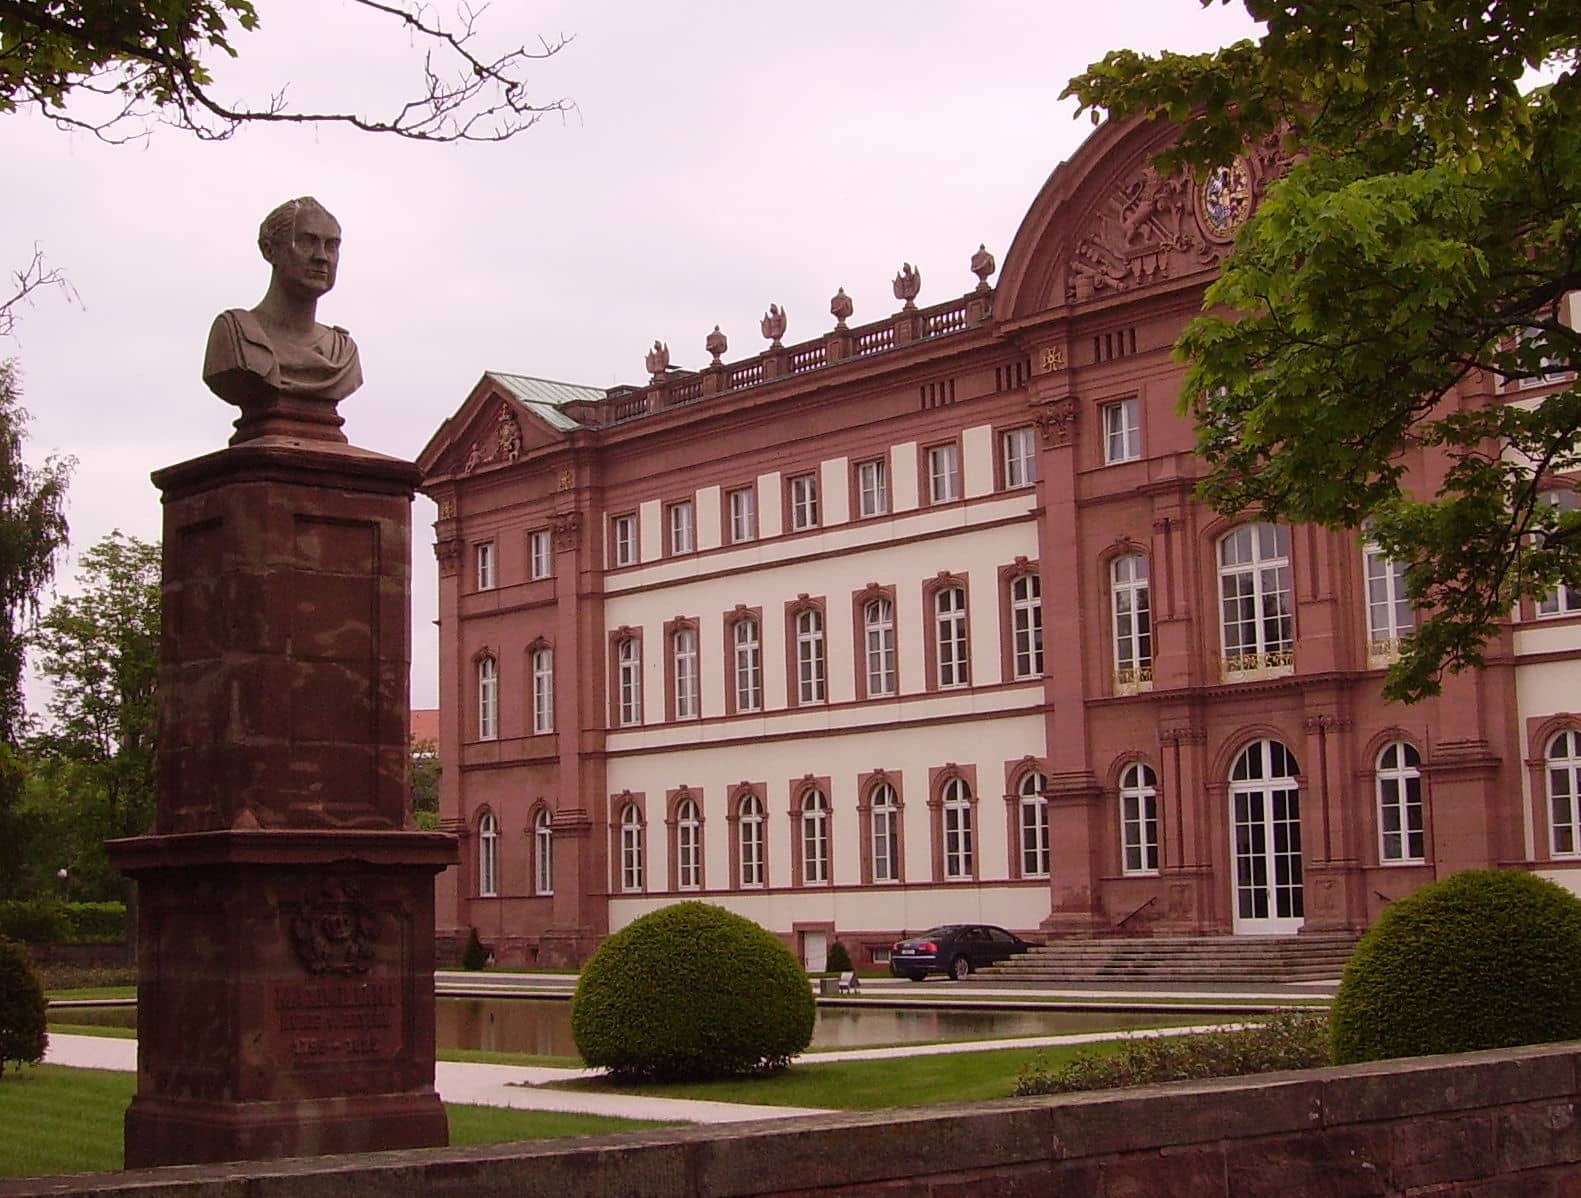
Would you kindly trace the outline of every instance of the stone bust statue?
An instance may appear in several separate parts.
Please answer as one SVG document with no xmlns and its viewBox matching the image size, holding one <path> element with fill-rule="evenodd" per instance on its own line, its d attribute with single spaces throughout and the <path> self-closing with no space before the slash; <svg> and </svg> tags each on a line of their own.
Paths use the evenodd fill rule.
<svg viewBox="0 0 1581 1198">
<path fill-rule="evenodd" d="M 261 223 L 258 241 L 260 252 L 273 269 L 265 296 L 254 308 L 222 311 L 211 327 L 203 369 L 203 380 L 215 394 L 242 409 L 231 444 L 271 435 L 345 442 L 336 405 L 363 382 L 356 344 L 344 328 L 317 323 L 317 300 L 335 285 L 342 231 L 336 219 L 312 197 L 301 197 L 277 206 Z"/>
</svg>

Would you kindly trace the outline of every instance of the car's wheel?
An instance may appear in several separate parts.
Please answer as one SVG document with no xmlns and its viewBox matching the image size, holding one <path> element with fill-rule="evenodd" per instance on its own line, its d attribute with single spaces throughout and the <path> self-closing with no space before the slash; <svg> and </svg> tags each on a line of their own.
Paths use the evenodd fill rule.
<svg viewBox="0 0 1581 1198">
<path fill-rule="evenodd" d="M 951 976 L 958 981 L 965 981 L 972 969 L 968 960 L 963 954 L 955 957 L 951 964 L 950 969 Z"/>
</svg>

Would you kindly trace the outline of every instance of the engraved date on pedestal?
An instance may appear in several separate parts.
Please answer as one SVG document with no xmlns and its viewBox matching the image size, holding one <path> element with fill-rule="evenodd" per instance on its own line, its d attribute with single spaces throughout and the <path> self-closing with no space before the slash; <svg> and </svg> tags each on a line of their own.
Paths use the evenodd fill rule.
<svg viewBox="0 0 1581 1198">
<path fill-rule="evenodd" d="M 291 1061 L 302 1063 L 388 1058 L 401 1051 L 402 984 L 393 980 L 369 980 L 365 981 L 274 985 L 272 996 L 272 1021 L 276 1044 Z"/>
</svg>

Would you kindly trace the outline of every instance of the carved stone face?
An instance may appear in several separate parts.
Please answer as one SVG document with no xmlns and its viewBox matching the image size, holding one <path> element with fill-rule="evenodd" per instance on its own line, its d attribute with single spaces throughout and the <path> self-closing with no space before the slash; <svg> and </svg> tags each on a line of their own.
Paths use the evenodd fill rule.
<svg viewBox="0 0 1581 1198">
<path fill-rule="evenodd" d="M 341 240 L 341 230 L 337 221 L 325 211 L 308 209 L 297 211 L 290 238 L 278 237 L 271 242 L 266 257 L 274 268 L 276 276 L 290 289 L 315 298 L 329 291 L 335 284 Z"/>
</svg>

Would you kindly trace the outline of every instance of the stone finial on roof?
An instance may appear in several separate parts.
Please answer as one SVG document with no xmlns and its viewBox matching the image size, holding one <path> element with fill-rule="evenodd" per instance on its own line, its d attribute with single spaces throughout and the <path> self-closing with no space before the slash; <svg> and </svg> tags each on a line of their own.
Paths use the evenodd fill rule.
<svg viewBox="0 0 1581 1198">
<path fill-rule="evenodd" d="M 903 267 L 893 280 L 893 292 L 896 299 L 903 301 L 904 310 L 915 310 L 915 300 L 920 291 L 922 283 L 921 272 L 909 263 L 903 263 Z"/>
<path fill-rule="evenodd" d="M 852 314 L 855 308 L 852 301 L 841 286 L 830 302 L 830 312 L 836 319 L 837 323 L 836 328 L 843 329 L 847 327 L 847 320 Z"/>
<path fill-rule="evenodd" d="M 655 382 L 661 379 L 669 368 L 670 360 L 670 353 L 666 344 L 656 339 L 653 346 L 646 356 L 645 361 L 646 367 Z"/>
<path fill-rule="evenodd" d="M 770 349 L 779 349 L 783 348 L 781 340 L 787 330 L 787 314 L 785 310 L 771 303 L 767 312 L 763 318 L 760 325 L 762 335 L 771 341 Z"/>
<path fill-rule="evenodd" d="M 972 272 L 979 280 L 976 290 L 981 293 L 989 290 L 988 277 L 994 273 L 997 267 L 996 259 L 992 253 L 986 250 L 985 243 L 980 243 L 979 250 L 971 257 L 970 268 Z"/>
<path fill-rule="evenodd" d="M 723 355 L 728 351 L 728 341 L 726 335 L 722 333 L 720 326 L 716 324 L 712 332 L 707 337 L 705 341 L 705 350 L 712 355 L 711 365 L 718 366 L 722 364 L 721 360 Z"/>
</svg>

